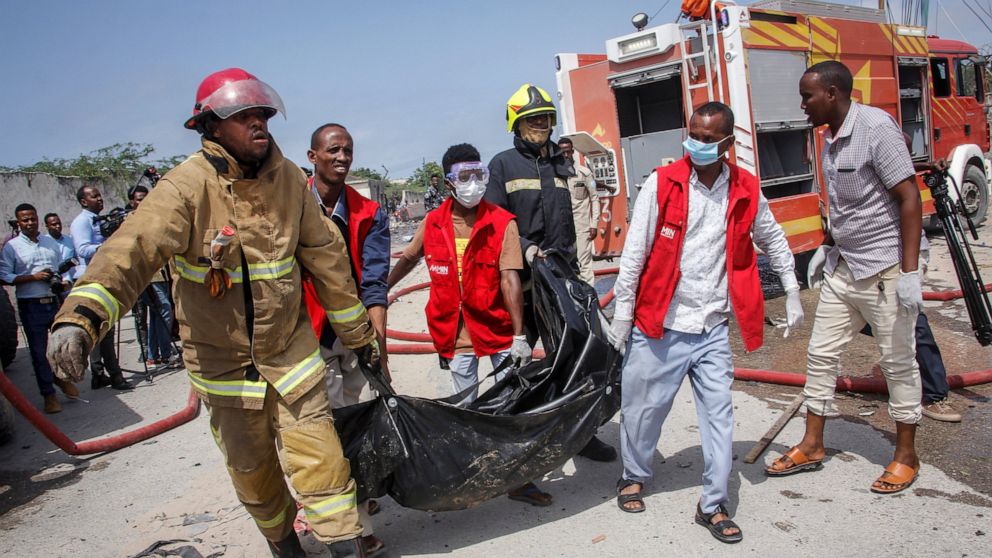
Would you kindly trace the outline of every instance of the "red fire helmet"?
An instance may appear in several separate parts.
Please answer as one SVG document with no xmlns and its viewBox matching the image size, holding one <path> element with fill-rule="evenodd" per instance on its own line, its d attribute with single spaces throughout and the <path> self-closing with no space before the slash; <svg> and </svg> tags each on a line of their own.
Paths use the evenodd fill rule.
<svg viewBox="0 0 992 558">
<path fill-rule="evenodd" d="M 187 129 L 196 128 L 196 120 L 200 115 L 211 112 L 220 118 L 225 119 L 243 110 L 262 106 L 272 111 L 272 115 L 279 111 L 285 117 L 286 113 L 282 100 L 274 90 L 255 76 L 240 68 L 229 68 L 211 74 L 202 81 L 197 91 L 193 114 L 184 124 Z"/>
</svg>

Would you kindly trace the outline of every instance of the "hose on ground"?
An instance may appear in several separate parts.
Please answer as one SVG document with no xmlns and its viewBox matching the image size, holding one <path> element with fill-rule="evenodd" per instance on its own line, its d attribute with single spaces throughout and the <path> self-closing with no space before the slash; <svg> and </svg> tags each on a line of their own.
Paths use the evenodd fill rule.
<svg viewBox="0 0 992 558">
<path fill-rule="evenodd" d="M 50 441 L 67 454 L 77 456 L 111 452 L 149 439 L 190 421 L 198 415 L 201 403 L 191 389 L 184 408 L 169 416 L 149 424 L 108 437 L 76 443 L 72 440 L 38 410 L 9 379 L 4 372 L 0 369 L 0 393 L 40 432 Z"/>
<path fill-rule="evenodd" d="M 743 368 L 736 368 L 734 375 L 735 380 L 801 387 L 805 385 L 806 375 L 797 373 Z M 387 338 L 418 343 L 387 344 L 387 351 L 391 354 L 436 354 L 429 333 L 416 333 L 387 329 Z M 862 377 L 840 376 L 837 380 L 837 391 L 886 394 L 887 386 L 884 377 Z M 992 382 L 992 369 L 967 372 L 948 376 L 946 381 L 953 390 Z M 963 297 L 962 291 L 924 292 L 922 297 L 926 300 L 948 301 Z M 430 287 L 429 281 L 400 289 L 389 295 L 388 301 L 390 305 L 399 297 Z M 600 307 L 604 308 L 614 299 L 614 292 L 612 288 L 600 300 Z M 593 271 L 596 276 L 617 274 L 620 268 L 605 268 Z M 543 358 L 543 351 L 535 351 L 535 358 Z M 984 286 L 986 290 L 992 290 L 992 284 Z"/>
</svg>

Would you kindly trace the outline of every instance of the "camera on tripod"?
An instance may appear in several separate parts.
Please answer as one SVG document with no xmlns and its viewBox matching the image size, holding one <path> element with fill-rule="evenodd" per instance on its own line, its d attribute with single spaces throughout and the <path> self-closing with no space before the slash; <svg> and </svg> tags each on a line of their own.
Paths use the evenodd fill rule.
<svg viewBox="0 0 992 558">
<path fill-rule="evenodd" d="M 105 238 L 109 238 L 123 223 L 125 219 L 134 209 L 119 207 L 112 210 L 105 215 L 100 215 L 93 218 L 93 223 L 99 227 L 101 233 Z"/>
<path fill-rule="evenodd" d="M 50 288 L 54 294 L 60 294 L 64 292 L 65 288 L 63 282 L 63 275 L 70 270 L 79 264 L 79 259 L 72 257 L 63 261 L 49 279 Z"/>
<path fill-rule="evenodd" d="M 930 189 L 936 210 L 958 280 L 974 334 L 981 345 L 986 346 L 992 344 L 992 304 L 985 289 L 977 262 L 971 249 L 965 227 L 962 220 L 967 224 L 967 230 L 975 241 L 979 238 L 974 223 L 967 215 L 957 183 L 946 171 L 930 172 L 924 177 L 924 181 Z M 947 182 L 948 178 L 952 181 L 957 197 L 956 201 L 951 199 Z"/>
</svg>

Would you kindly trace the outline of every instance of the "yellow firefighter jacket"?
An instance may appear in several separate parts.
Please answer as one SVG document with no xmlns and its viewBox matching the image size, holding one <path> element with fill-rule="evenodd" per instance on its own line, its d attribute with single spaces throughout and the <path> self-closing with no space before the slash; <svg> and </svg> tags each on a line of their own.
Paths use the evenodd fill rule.
<svg viewBox="0 0 992 558">
<path fill-rule="evenodd" d="M 357 348 L 372 341 L 374 334 L 352 278 L 345 242 L 339 232 L 327 226 L 298 166 L 283 157 L 273 141 L 270 154 L 253 180 L 245 178 L 237 162 L 219 144 L 203 139 L 202 148 L 164 176 L 139 207 L 101 247 L 63 305 L 53 324 L 73 324 L 83 327 L 95 342 L 132 306 L 151 277 L 168 262 L 176 279 L 174 290 L 177 317 L 191 383 L 201 399 L 212 405 L 261 409 L 268 384 L 291 403 L 323 379 L 324 365 L 302 299 L 301 266 L 313 275 L 317 294 L 338 337 L 347 348 Z M 212 298 L 204 279 L 209 268 L 210 243 L 227 224 L 237 231 L 222 260 L 234 284 L 223 298 Z M 250 306 L 244 289 L 250 288 Z"/>
</svg>

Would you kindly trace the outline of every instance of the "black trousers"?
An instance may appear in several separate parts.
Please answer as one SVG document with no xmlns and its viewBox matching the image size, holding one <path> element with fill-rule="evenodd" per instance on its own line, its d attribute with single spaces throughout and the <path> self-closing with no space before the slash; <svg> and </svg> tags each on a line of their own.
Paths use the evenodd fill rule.
<svg viewBox="0 0 992 558">
<path fill-rule="evenodd" d="M 949 390 L 944 364 L 927 318 L 925 314 L 919 313 L 915 327 L 916 345 L 916 359 L 920 370 L 923 392 L 923 404 L 941 400 L 947 397 Z M 864 335 L 872 335 L 870 326 L 866 325 L 861 331 Z"/>
</svg>

